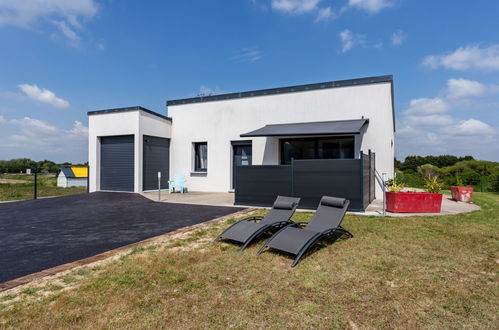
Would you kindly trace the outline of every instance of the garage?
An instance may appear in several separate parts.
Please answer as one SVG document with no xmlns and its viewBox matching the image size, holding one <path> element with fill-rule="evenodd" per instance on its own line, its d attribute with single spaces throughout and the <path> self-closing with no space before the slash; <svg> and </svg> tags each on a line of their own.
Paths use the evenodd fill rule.
<svg viewBox="0 0 499 330">
<path fill-rule="evenodd" d="M 101 137 L 100 141 L 101 143 L 100 190 L 120 191 L 134 191 L 134 135 L 125 135 L 123 136 L 117 136 Z"/>
<path fill-rule="evenodd" d="M 168 189 L 169 169 L 169 151 L 170 141 L 169 139 L 144 135 L 143 138 L 143 190 L 156 190 L 158 187 L 158 172 L 161 172 L 161 189 Z"/>
</svg>

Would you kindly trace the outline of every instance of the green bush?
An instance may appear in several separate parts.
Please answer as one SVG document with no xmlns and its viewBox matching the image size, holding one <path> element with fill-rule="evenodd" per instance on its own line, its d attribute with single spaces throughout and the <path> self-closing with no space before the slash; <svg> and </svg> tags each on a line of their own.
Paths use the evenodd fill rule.
<svg viewBox="0 0 499 330">
<path fill-rule="evenodd" d="M 396 174 L 396 181 L 403 184 L 408 187 L 419 188 L 423 188 L 425 183 L 423 178 L 419 175 L 415 173 L 409 173 L 397 171 Z"/>
</svg>

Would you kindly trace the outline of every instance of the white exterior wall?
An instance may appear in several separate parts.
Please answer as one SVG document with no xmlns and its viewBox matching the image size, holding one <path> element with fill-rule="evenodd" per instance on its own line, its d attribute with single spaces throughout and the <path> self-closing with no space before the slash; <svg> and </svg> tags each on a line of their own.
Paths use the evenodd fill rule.
<svg viewBox="0 0 499 330">
<path fill-rule="evenodd" d="M 138 192 L 142 191 L 143 159 L 143 135 L 147 135 L 165 138 L 171 138 L 171 121 L 140 110 L 120 112 L 113 112 L 89 115 L 89 174 L 90 180 L 89 191 L 92 192 L 100 190 L 100 137 L 124 135 L 134 135 L 134 146 L 135 150 L 134 159 L 134 192 Z"/>
<path fill-rule="evenodd" d="M 67 179 L 63 173 L 61 170 L 57 178 L 57 186 L 60 187 L 67 187 Z"/>
<path fill-rule="evenodd" d="M 86 187 L 87 185 L 87 178 L 70 178 L 68 179 L 67 180 L 67 186 L 65 187 Z"/>
<path fill-rule="evenodd" d="M 272 124 L 359 119 L 363 116 L 369 119 L 369 123 L 364 133 L 356 136 L 356 158 L 361 150 L 366 154 L 370 148 L 376 155 L 376 168 L 379 173 L 386 173 L 392 178 L 394 171 L 394 136 L 391 83 L 383 83 L 316 90 L 301 92 L 177 105 L 168 106 L 169 116 L 173 118 L 172 137 L 170 148 L 170 175 L 185 174 L 187 178 L 187 187 L 192 191 L 226 192 L 230 190 L 232 177 L 232 152 L 231 141 L 242 140 L 252 140 L 253 165 L 279 164 L 279 137 L 242 138 L 238 135 Z M 193 142 L 208 142 L 208 158 L 207 173 L 192 175 L 193 167 Z M 382 196 L 381 189 L 377 187 L 377 196 Z"/>
<path fill-rule="evenodd" d="M 57 186 L 66 188 L 69 187 L 79 187 L 81 186 L 86 187 L 87 185 L 87 178 L 66 178 L 66 176 L 61 172 L 60 172 L 57 178 Z"/>
</svg>

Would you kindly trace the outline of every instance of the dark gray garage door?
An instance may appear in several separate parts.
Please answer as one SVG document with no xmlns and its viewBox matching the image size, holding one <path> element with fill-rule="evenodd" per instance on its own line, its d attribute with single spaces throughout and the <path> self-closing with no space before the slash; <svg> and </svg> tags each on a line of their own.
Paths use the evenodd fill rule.
<svg viewBox="0 0 499 330">
<path fill-rule="evenodd" d="M 143 145 L 143 190 L 153 190 L 158 188 L 158 177 L 157 173 L 161 171 L 161 188 L 164 189 L 168 188 L 167 182 L 169 178 L 169 149 L 170 139 L 148 136 L 144 136 Z"/>
<path fill-rule="evenodd" d="M 134 135 L 129 135 L 125 136 L 101 137 L 101 183 L 100 188 L 101 190 L 124 191 L 134 191 Z"/>
</svg>

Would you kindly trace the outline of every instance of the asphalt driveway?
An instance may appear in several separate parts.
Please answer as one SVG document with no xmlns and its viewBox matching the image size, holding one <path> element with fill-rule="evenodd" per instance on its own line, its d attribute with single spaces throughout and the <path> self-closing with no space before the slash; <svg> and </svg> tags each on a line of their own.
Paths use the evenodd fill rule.
<svg viewBox="0 0 499 330">
<path fill-rule="evenodd" d="M 238 211 L 243 208 L 185 204 L 157 203 L 137 194 L 125 193 L 98 192 L 94 193 L 8 203 L 0 203 L 0 283 L 22 276 L 94 255 L 184 227 L 200 223 Z"/>
</svg>

